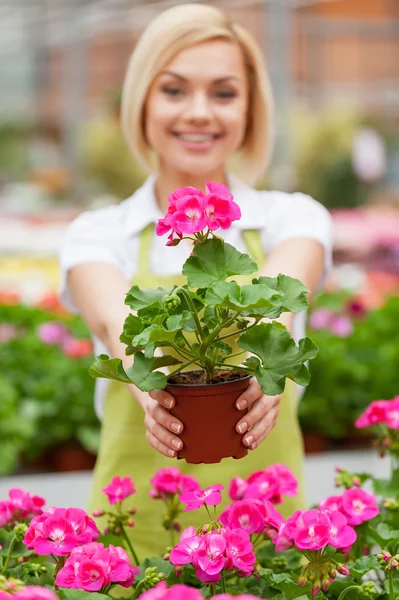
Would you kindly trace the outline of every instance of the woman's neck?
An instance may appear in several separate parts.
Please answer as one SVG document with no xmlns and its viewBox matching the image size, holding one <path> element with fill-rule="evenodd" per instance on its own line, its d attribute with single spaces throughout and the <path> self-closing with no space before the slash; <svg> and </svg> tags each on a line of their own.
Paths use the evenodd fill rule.
<svg viewBox="0 0 399 600">
<path fill-rule="evenodd" d="M 166 213 L 168 209 L 168 196 L 176 189 L 189 186 L 197 188 L 204 192 L 205 192 L 205 183 L 208 181 L 214 181 L 219 183 L 223 183 L 227 185 L 227 177 L 224 170 L 218 170 L 206 176 L 199 176 L 163 169 L 162 168 L 156 178 L 155 187 L 155 194 L 158 205 L 163 213 Z"/>
</svg>

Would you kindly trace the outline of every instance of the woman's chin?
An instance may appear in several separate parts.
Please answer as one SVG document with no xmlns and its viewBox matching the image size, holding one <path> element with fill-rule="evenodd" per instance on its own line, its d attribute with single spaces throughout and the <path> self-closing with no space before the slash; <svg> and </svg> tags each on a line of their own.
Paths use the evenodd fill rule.
<svg viewBox="0 0 399 600">
<path fill-rule="evenodd" d="M 208 156 L 197 156 L 193 157 L 187 156 L 182 156 L 172 162 L 170 160 L 168 165 L 178 172 L 184 173 L 196 178 L 203 176 L 205 177 L 212 173 L 223 172 L 225 163 L 219 158 Z"/>
</svg>

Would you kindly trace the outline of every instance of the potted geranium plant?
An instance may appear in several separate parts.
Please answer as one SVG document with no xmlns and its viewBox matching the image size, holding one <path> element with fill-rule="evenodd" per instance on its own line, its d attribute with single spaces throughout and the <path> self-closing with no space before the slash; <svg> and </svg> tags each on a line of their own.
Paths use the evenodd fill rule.
<svg viewBox="0 0 399 600">
<path fill-rule="evenodd" d="M 248 255 L 240 252 L 215 234 L 216 229 L 227 229 L 242 215 L 226 185 L 208 182 L 205 194 L 192 187 L 181 188 L 170 194 L 168 214 L 158 222 L 156 231 L 159 236 L 170 232 L 166 245 L 171 246 L 188 239 L 193 243 L 192 252 L 182 267 L 187 283 L 169 290 L 160 288 L 144 290 L 135 285 L 127 293 L 125 302 L 132 311 L 125 322 L 121 339 L 126 345 L 126 355 L 134 355 L 133 365 L 125 369 L 120 359 L 99 355 L 89 371 L 93 377 L 103 377 L 134 384 L 143 391 L 166 388 L 175 397 L 176 403 L 172 413 L 184 423 L 183 441 L 185 445 L 178 456 L 189 462 L 218 462 L 226 456 L 243 457 L 247 451 L 235 429 L 238 418 L 235 401 L 248 385 L 251 376 L 255 376 L 265 394 L 272 395 L 283 393 L 287 376 L 303 386 L 309 382 L 309 373 L 304 363 L 317 355 L 318 347 L 307 337 L 296 344 L 285 327 L 274 320 L 284 312 L 299 312 L 307 307 L 306 288 L 300 281 L 282 274 L 277 277 L 249 277 L 258 272 L 258 264 Z M 247 284 L 239 285 L 234 276 L 247 276 Z M 160 370 L 164 367 L 172 367 L 168 375 Z M 213 436 L 212 424 L 217 427 L 218 435 Z"/>
</svg>

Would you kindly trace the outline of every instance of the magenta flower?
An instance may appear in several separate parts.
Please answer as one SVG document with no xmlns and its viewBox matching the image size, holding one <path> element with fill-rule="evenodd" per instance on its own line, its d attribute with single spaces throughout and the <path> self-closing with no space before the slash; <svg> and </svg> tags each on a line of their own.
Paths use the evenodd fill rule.
<svg viewBox="0 0 399 600">
<path fill-rule="evenodd" d="M 399 395 L 386 403 L 386 417 L 385 421 L 388 428 L 394 430 L 399 429 Z"/>
<path fill-rule="evenodd" d="M 314 509 L 307 511 L 303 511 L 300 521 L 300 527 L 297 520 L 297 529 L 294 540 L 296 547 L 300 550 L 318 550 L 323 548 L 329 543 L 330 535 L 330 530 L 331 524 L 329 518 L 325 512 Z"/>
<path fill-rule="evenodd" d="M 93 520 L 82 509 L 70 509 L 57 508 L 50 509 L 44 513 L 32 519 L 23 540 L 29 550 L 34 550 L 37 554 L 46 555 L 66 556 L 79 544 L 90 542 L 98 538 L 99 532 Z"/>
<path fill-rule="evenodd" d="M 181 584 L 173 585 L 172 587 L 168 588 L 166 583 L 163 581 L 158 583 L 156 587 L 147 591 L 140 595 L 140 600 L 203 600 L 203 597 L 197 589 Z"/>
<path fill-rule="evenodd" d="M 232 500 L 240 500 L 244 498 L 244 495 L 248 487 L 247 481 L 238 476 L 230 481 L 229 491 L 229 495 Z"/>
<path fill-rule="evenodd" d="M 336 548 L 350 548 L 355 541 L 357 536 L 355 531 L 348 523 L 348 519 L 339 511 L 329 512 L 329 517 L 331 525 L 330 532 L 329 544 Z"/>
<path fill-rule="evenodd" d="M 43 505 L 45 504 L 45 500 L 38 496 L 31 496 L 30 493 L 18 488 L 13 488 L 9 490 L 9 499 L 4 501 L 0 502 L 0 527 L 13 525 L 22 519 L 30 519 L 41 514 Z"/>
<path fill-rule="evenodd" d="M 211 506 L 215 506 L 221 503 L 221 496 L 220 492 L 224 489 L 224 485 L 217 484 L 207 488 L 204 490 L 199 489 L 191 491 L 184 492 L 179 498 L 182 503 L 187 505 L 184 511 L 188 511 L 195 510 L 205 505 Z"/>
<path fill-rule="evenodd" d="M 168 495 L 180 494 L 191 491 L 198 490 L 200 486 L 196 479 L 188 475 L 184 475 L 175 467 L 168 468 L 165 468 L 158 470 L 154 477 L 150 481 L 153 487 L 150 491 L 150 496 L 153 498 L 160 498 L 164 499 Z"/>
<path fill-rule="evenodd" d="M 262 501 L 255 499 L 249 499 L 238 501 L 228 506 L 219 519 L 228 527 L 232 529 L 243 529 L 249 534 L 259 534 L 270 530 L 277 532 L 281 525 L 283 520 L 281 515 L 273 506 L 269 501 Z"/>
<path fill-rule="evenodd" d="M 47 344 L 51 345 L 62 344 L 68 335 L 68 330 L 65 325 L 59 322 L 55 321 L 51 321 L 40 324 L 37 329 L 37 334 L 40 340 Z"/>
<path fill-rule="evenodd" d="M 74 549 L 56 576 L 56 584 L 61 587 L 76 589 L 82 589 L 89 592 L 98 591 L 108 588 L 112 584 L 118 584 L 126 587 L 130 587 L 134 581 L 135 575 L 139 573 L 139 569 L 131 565 L 128 555 L 122 548 L 111 545 L 106 549 L 102 543 L 93 542 Z"/>
<path fill-rule="evenodd" d="M 331 496 L 326 499 L 319 502 L 319 508 L 322 509 L 328 510 L 332 512 L 334 511 L 338 511 L 343 512 L 342 503 L 342 495 L 334 495 L 332 496 Z"/>
<path fill-rule="evenodd" d="M 348 337 L 352 334 L 353 330 L 353 324 L 350 318 L 344 315 L 335 315 L 331 321 L 329 328 L 331 332 L 338 337 L 344 338 Z"/>
<path fill-rule="evenodd" d="M 239 478 L 235 478 L 231 480 L 229 492 L 232 499 L 252 499 L 267 500 L 277 505 L 283 501 L 283 496 L 295 496 L 298 492 L 298 483 L 294 475 L 285 465 L 280 464 L 276 464 L 270 466 L 264 470 L 256 471 L 249 476 L 246 481 Z"/>
<path fill-rule="evenodd" d="M 58 598 L 54 592 L 50 589 L 39 586 L 27 586 L 15 593 L 12 597 L 15 600 L 58 600 Z M 12 596 L 8 596 L 9 600 Z M 1 600 L 1 595 L 0 599 Z"/>
<path fill-rule="evenodd" d="M 170 562 L 175 565 L 182 566 L 191 563 L 194 555 L 198 549 L 201 543 L 203 538 L 197 535 L 195 528 L 188 528 L 181 534 L 180 543 L 171 550 L 170 557 Z"/>
<path fill-rule="evenodd" d="M 233 221 L 241 219 L 241 212 L 239 206 L 234 202 L 233 197 L 227 188 L 221 184 L 215 184 L 210 181 L 207 185 L 208 194 L 204 198 L 204 207 L 206 218 L 206 224 L 211 231 L 216 230 L 220 228 L 224 230 L 229 228 Z"/>
<path fill-rule="evenodd" d="M 366 428 L 370 427 L 375 424 L 384 423 L 386 419 L 386 409 L 387 401 L 381 400 L 371 402 L 371 403 L 360 417 L 355 421 L 355 427 L 360 428 Z"/>
<path fill-rule="evenodd" d="M 320 330 L 329 329 L 330 324 L 335 314 L 332 310 L 325 308 L 319 308 L 312 311 L 309 317 L 308 322 L 309 327 L 314 330 Z"/>
<path fill-rule="evenodd" d="M 197 575 L 200 580 L 204 582 L 204 574 L 212 577 L 217 576 L 217 580 L 219 580 L 221 572 L 225 566 L 226 562 L 225 549 L 226 551 L 226 541 L 223 535 L 216 533 L 211 533 L 204 536 L 200 545 L 193 558 L 193 563 L 197 570 Z"/>
<path fill-rule="evenodd" d="M 244 573 L 251 574 L 256 561 L 256 557 L 253 551 L 253 547 L 248 533 L 242 529 L 234 529 L 223 533 L 226 543 L 226 553 L 227 561 L 226 568 L 230 571 L 233 567 Z"/>
<path fill-rule="evenodd" d="M 360 524 L 375 517 L 379 512 L 375 496 L 360 488 L 351 488 L 344 491 L 342 498 L 342 506 L 348 521 L 348 524 L 352 526 Z"/>
<path fill-rule="evenodd" d="M 112 479 L 110 484 L 101 490 L 108 496 L 108 500 L 111 505 L 122 501 L 136 492 L 134 484 L 130 477 L 126 477 L 122 478 L 117 476 Z"/>
</svg>

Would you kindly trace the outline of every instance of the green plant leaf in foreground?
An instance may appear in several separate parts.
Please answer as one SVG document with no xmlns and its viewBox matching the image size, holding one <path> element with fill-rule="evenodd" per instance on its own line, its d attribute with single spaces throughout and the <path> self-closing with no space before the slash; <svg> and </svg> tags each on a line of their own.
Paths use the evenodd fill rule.
<svg viewBox="0 0 399 600">
<path fill-rule="evenodd" d="M 272 323 L 267 324 L 262 323 L 243 334 L 238 341 L 238 345 L 245 350 L 256 355 L 260 359 L 255 369 L 255 374 L 264 393 L 270 395 L 281 394 L 284 390 L 286 376 L 301 385 L 307 385 L 310 378 L 308 370 L 304 363 L 317 355 L 318 347 L 308 338 L 301 339 L 297 346 L 287 330 Z M 254 369 L 255 362 L 253 356 L 243 364 Z"/>
<path fill-rule="evenodd" d="M 207 287 L 217 281 L 224 281 L 229 277 L 235 275 L 248 275 L 256 272 L 258 269 L 256 262 L 251 259 L 249 255 L 241 253 L 229 244 L 217 239 L 211 239 L 194 247 L 193 255 L 189 257 L 183 266 L 183 275 L 187 277 L 189 287 L 194 288 L 200 288 Z"/>
<path fill-rule="evenodd" d="M 107 378 L 123 382 L 124 383 L 132 383 L 123 367 L 122 360 L 117 358 L 110 359 L 108 355 L 102 354 L 97 356 L 94 362 L 89 369 L 89 374 L 93 377 Z"/>
</svg>

